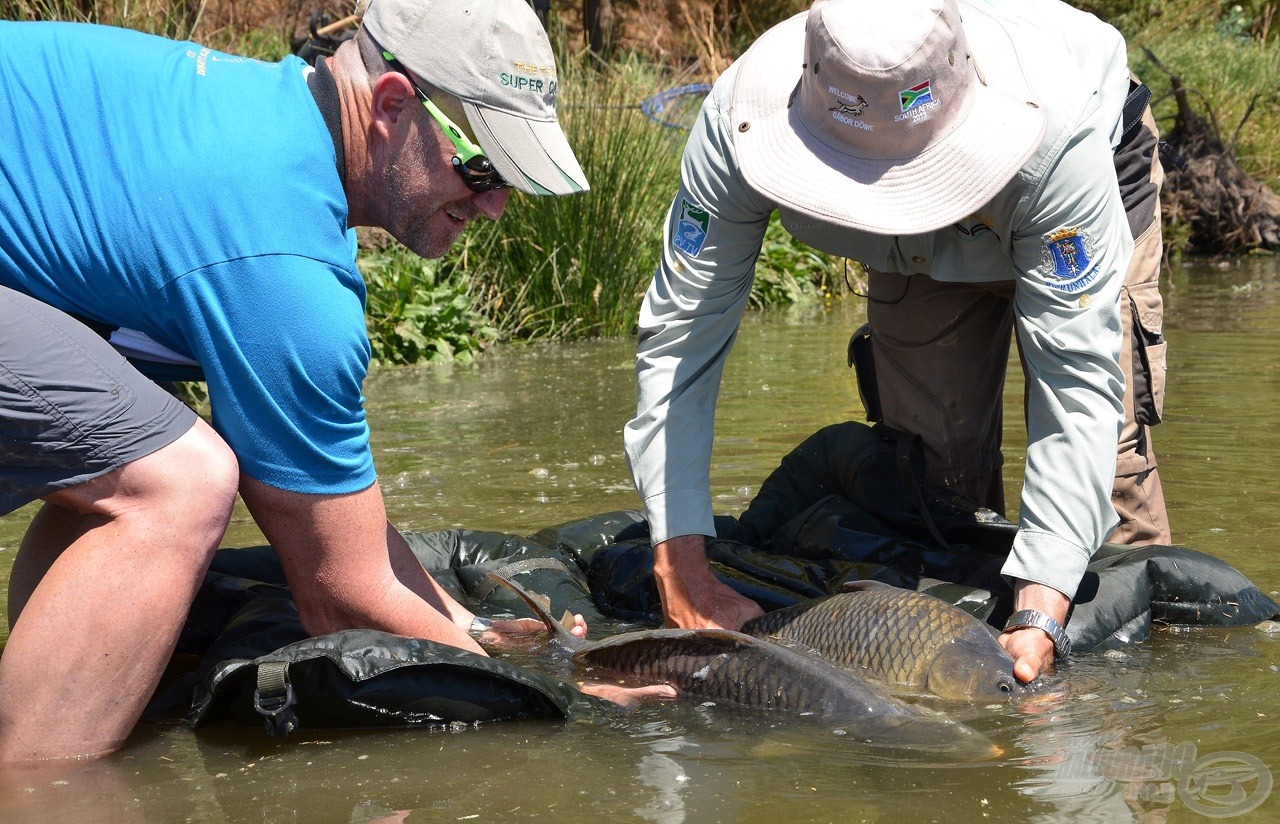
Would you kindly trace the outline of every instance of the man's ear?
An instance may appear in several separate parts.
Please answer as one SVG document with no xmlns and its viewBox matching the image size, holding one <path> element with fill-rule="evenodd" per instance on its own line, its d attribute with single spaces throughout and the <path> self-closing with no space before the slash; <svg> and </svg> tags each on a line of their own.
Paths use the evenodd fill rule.
<svg viewBox="0 0 1280 824">
<path fill-rule="evenodd" d="M 370 107 L 371 125 L 385 137 L 411 112 L 413 107 L 418 105 L 417 97 L 410 82 L 404 75 L 394 72 L 388 72 L 379 76 L 372 85 Z"/>
</svg>

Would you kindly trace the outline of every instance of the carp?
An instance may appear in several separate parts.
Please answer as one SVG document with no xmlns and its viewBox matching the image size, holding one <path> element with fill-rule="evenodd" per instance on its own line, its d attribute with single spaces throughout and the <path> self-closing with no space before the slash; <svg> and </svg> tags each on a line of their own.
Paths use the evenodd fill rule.
<svg viewBox="0 0 1280 824">
<path fill-rule="evenodd" d="M 622 633 L 593 643 L 572 635 L 521 587 L 491 572 L 489 578 L 515 592 L 546 625 L 555 644 L 572 651 L 574 662 L 590 673 L 606 675 L 632 683 L 666 683 L 675 688 L 679 696 L 752 710 L 777 711 L 847 725 L 847 733 L 871 743 L 992 757 L 1001 750 L 979 733 L 933 710 L 908 704 L 886 690 L 816 656 L 738 632 L 716 629 L 659 629 Z"/>
<path fill-rule="evenodd" d="M 846 591 L 770 612 L 746 623 L 742 633 L 798 646 L 898 694 L 930 695 L 951 700 L 1001 700 L 1038 691 L 1038 683 L 1023 684 L 1013 676 L 1013 660 L 984 623 L 958 607 L 934 596 L 873 581 L 846 582 Z"/>
</svg>

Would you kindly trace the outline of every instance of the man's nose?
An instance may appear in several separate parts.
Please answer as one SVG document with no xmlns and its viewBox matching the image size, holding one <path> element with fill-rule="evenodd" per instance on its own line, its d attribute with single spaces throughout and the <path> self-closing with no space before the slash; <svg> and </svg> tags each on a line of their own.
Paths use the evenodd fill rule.
<svg viewBox="0 0 1280 824">
<path fill-rule="evenodd" d="M 478 210 L 492 220 L 498 220 L 503 213 L 510 197 L 511 188 L 502 188 L 474 193 L 473 198 Z"/>
</svg>

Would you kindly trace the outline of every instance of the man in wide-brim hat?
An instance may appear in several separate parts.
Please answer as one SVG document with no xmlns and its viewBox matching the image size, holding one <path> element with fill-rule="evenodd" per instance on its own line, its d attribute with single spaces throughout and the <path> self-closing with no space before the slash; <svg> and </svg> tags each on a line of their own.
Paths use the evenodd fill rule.
<svg viewBox="0 0 1280 824">
<path fill-rule="evenodd" d="M 1063 627 L 1087 561 L 1103 542 L 1144 543 L 1171 541 L 1148 428 L 1159 421 L 1165 374 L 1158 275 L 1161 251 L 1158 193 L 1162 175 L 1146 90 L 1130 77 L 1123 38 L 1114 28 L 1057 0 L 913 1 L 819 0 L 810 10 L 772 28 L 718 80 L 686 145 L 680 186 L 668 216 L 663 259 L 643 305 L 638 353 L 639 409 L 626 430 L 627 450 L 655 543 L 655 573 L 667 621 L 674 625 L 738 627 L 760 608 L 715 579 L 706 560 L 704 536 L 714 535 L 709 484 L 714 409 L 721 371 L 749 295 L 754 264 L 772 211 L 794 237 L 815 248 L 862 263 L 869 272 L 868 324 L 850 342 L 867 417 L 923 440 L 927 482 L 946 486 L 996 511 L 1004 511 L 1000 447 L 1003 386 L 1012 330 L 1016 331 L 1026 378 L 1028 444 L 1019 529 L 1003 573 L 1015 589 L 1014 611 L 1001 637 L 1022 680 L 1032 680 L 1071 643 Z"/>
</svg>

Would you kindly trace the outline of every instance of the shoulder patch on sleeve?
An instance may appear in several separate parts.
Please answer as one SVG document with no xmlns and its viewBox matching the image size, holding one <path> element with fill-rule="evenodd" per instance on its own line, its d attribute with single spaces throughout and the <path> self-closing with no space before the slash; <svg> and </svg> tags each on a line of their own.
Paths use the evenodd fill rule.
<svg viewBox="0 0 1280 824">
<path fill-rule="evenodd" d="M 1043 236 L 1040 271 L 1046 277 L 1046 283 L 1050 288 L 1069 293 L 1079 292 L 1087 287 L 1096 279 L 1098 270 L 1095 258 L 1095 245 L 1091 237 L 1082 227 L 1077 226 L 1058 230 Z"/>
<path fill-rule="evenodd" d="M 691 256 L 696 256 L 701 252 L 707 236 L 710 220 L 709 212 L 696 204 L 690 202 L 682 197 L 679 203 L 677 223 L 671 237 L 671 243 L 673 247 Z"/>
</svg>

